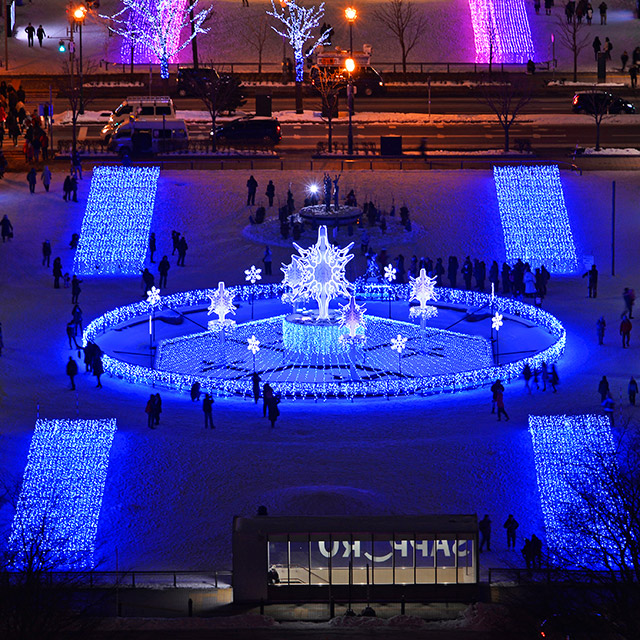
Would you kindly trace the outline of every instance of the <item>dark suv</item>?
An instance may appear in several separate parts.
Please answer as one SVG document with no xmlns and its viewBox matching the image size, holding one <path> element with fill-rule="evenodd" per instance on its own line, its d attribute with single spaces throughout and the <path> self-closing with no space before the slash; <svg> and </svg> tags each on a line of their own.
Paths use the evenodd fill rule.
<svg viewBox="0 0 640 640">
<path fill-rule="evenodd" d="M 216 127 L 215 131 L 211 131 L 211 136 L 214 136 L 218 142 L 231 144 L 238 143 L 255 143 L 267 145 L 275 145 L 279 143 L 282 137 L 280 124 L 276 118 L 250 116 L 237 119 L 223 125 Z"/>
<path fill-rule="evenodd" d="M 177 76 L 177 94 L 182 97 L 198 95 L 195 89 L 196 85 L 211 83 L 213 79 L 218 79 L 219 75 L 217 71 L 211 67 L 206 67 L 200 66 L 197 68 L 179 65 Z"/>
<path fill-rule="evenodd" d="M 573 98 L 572 109 L 574 113 L 599 114 L 607 113 L 610 114 L 618 114 L 625 113 L 632 114 L 636 112 L 635 106 L 619 97 L 605 91 L 597 90 L 576 93 Z"/>
</svg>

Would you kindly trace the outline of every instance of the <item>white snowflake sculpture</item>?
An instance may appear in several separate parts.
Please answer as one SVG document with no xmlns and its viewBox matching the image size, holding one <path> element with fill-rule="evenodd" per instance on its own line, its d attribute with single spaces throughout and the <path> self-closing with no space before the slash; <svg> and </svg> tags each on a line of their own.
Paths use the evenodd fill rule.
<svg viewBox="0 0 640 640">
<path fill-rule="evenodd" d="M 285 303 L 291 304 L 295 308 L 297 302 L 304 298 L 302 289 L 304 280 L 304 268 L 301 262 L 302 259 L 298 256 L 292 255 L 292 260 L 291 264 L 287 265 L 282 264 L 281 271 L 285 274 L 282 283 L 284 287 L 288 287 L 290 290 L 283 294 L 281 299 Z"/>
<path fill-rule="evenodd" d="M 390 264 L 386 265 L 384 271 L 384 276 L 386 280 L 387 280 L 389 284 L 396 280 L 396 274 L 397 272 L 395 268 Z"/>
<path fill-rule="evenodd" d="M 209 322 L 209 328 L 213 330 L 217 330 L 234 325 L 234 321 L 225 317 L 230 313 L 235 314 L 236 307 L 233 304 L 234 294 L 226 290 L 224 282 L 219 282 L 218 288 L 213 293 L 208 295 L 211 301 L 208 311 L 208 316 L 215 312 L 219 319 Z"/>
<path fill-rule="evenodd" d="M 255 356 L 260 349 L 259 344 L 260 346 L 260 341 L 257 339 L 255 335 L 253 335 L 248 339 L 247 343 L 248 343 L 247 349 Z"/>
<path fill-rule="evenodd" d="M 255 284 L 255 282 L 262 279 L 261 272 L 263 271 L 259 268 L 256 268 L 254 264 L 250 268 L 244 271 L 245 275 L 245 280 L 250 282 L 251 284 Z"/>
<path fill-rule="evenodd" d="M 492 318 L 492 329 L 499 331 L 499 330 L 503 325 L 503 315 L 497 312 L 496 312 L 494 316 Z"/>
<path fill-rule="evenodd" d="M 404 349 L 405 349 L 408 339 L 400 334 L 398 334 L 396 338 L 391 338 L 391 349 L 398 352 L 399 357 Z"/>
<path fill-rule="evenodd" d="M 365 307 L 357 304 L 353 295 L 347 304 L 339 306 L 339 319 L 340 327 L 347 327 L 349 334 L 341 334 L 339 338 L 341 344 L 346 347 L 351 346 L 355 346 L 364 342 L 365 338 L 364 333 L 357 334 L 358 329 L 364 330 L 365 322 L 365 315 L 366 311 Z"/>
<path fill-rule="evenodd" d="M 298 262 L 302 270 L 301 295 L 314 298 L 318 304 L 319 309 L 318 320 L 329 320 L 328 308 L 330 300 L 339 296 L 350 296 L 350 283 L 345 279 L 345 266 L 354 256 L 348 253 L 353 246 L 353 242 L 344 248 L 338 248 L 330 244 L 327 237 L 327 226 L 321 225 L 318 231 L 318 239 L 315 245 L 305 249 L 294 243 L 294 247 L 301 253 Z"/>
<path fill-rule="evenodd" d="M 152 286 L 150 290 L 146 292 L 147 294 L 147 301 L 150 306 L 154 307 L 159 303 L 161 299 L 160 294 L 160 289 Z"/>
<path fill-rule="evenodd" d="M 417 278 L 410 277 L 410 284 L 411 288 L 409 301 L 418 300 L 419 306 L 410 308 L 410 317 L 421 317 L 423 320 L 437 315 L 437 308 L 431 305 L 425 305 L 428 300 L 437 300 L 437 294 L 435 289 L 436 277 L 429 277 L 426 273 L 424 267 Z"/>
</svg>

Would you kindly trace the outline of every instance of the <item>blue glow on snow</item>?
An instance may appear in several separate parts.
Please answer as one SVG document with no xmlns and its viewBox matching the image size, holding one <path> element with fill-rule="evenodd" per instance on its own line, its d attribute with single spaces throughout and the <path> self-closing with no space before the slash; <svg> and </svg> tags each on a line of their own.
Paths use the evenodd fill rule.
<svg viewBox="0 0 640 640">
<path fill-rule="evenodd" d="M 548 549 L 552 557 L 557 556 L 567 560 L 567 555 L 575 566 L 602 566 L 603 550 L 615 557 L 623 546 L 623 540 L 612 539 L 612 523 L 622 511 L 622 507 L 606 489 L 617 468 L 614 443 L 608 416 L 586 414 L 574 416 L 561 415 L 549 416 L 529 416 L 529 431 L 532 439 L 538 485 L 545 524 Z M 587 521 L 586 531 L 597 530 L 597 541 L 584 530 Z M 599 520 L 598 514 L 608 514 L 607 521 Z M 596 510 L 592 509 L 594 504 L 598 505 Z"/>
<path fill-rule="evenodd" d="M 95 540 L 105 484 L 110 452 L 116 428 L 116 419 L 88 420 L 37 420 L 30 448 L 8 546 L 12 556 L 12 565 L 19 570 L 29 560 L 29 551 L 35 544 L 46 552 L 37 559 L 46 561 L 45 570 L 78 569 L 91 569 L 94 565 Z"/>
<path fill-rule="evenodd" d="M 308 383 L 295 379 L 283 380 L 276 390 L 286 397 L 344 397 L 348 398 L 376 395 L 396 396 L 405 394 L 453 392 L 487 385 L 499 378 L 504 381 L 519 377 L 526 363 L 533 369 L 540 368 L 543 362 L 551 363 L 557 361 L 565 351 L 566 331 L 558 319 L 540 308 L 511 299 L 495 297 L 493 303 L 494 311 L 520 317 L 548 330 L 556 340 L 551 346 L 531 356 L 499 366 L 485 366 L 455 373 L 429 375 L 409 374 L 408 357 L 404 354 L 402 376 L 397 373 L 397 357 L 393 368 L 389 366 L 387 375 L 366 380 L 340 379 L 319 380 Z M 219 354 L 219 358 L 208 357 L 213 368 L 239 368 L 237 377 L 206 375 L 165 370 L 127 363 L 106 354 L 103 358 L 104 370 L 129 382 L 168 387 L 182 391 L 188 390 L 195 381 L 200 382 L 202 390 L 218 395 L 251 395 L 251 380 L 245 376 L 245 370 L 253 371 L 246 348 L 248 338 L 254 334 L 261 340 L 261 348 L 256 367 L 260 368 L 260 358 L 271 352 L 278 354 L 280 367 L 292 371 L 306 364 L 284 359 L 283 349 L 274 347 L 271 351 L 266 347 L 278 337 L 276 332 L 281 332 L 281 316 L 263 320 L 261 325 L 252 322 L 237 326 L 231 337 L 224 337 L 228 345 L 238 342 L 242 348 L 235 354 L 228 350 Z M 84 341 L 95 340 L 104 332 L 134 318 L 148 315 L 147 302 L 137 302 L 107 312 L 90 323 L 84 331 Z M 408 300 L 410 285 L 357 285 L 356 297 L 361 300 Z M 451 303 L 475 309 L 490 304 L 492 295 L 455 289 L 438 288 L 439 304 Z M 205 307 L 213 290 L 207 289 L 182 292 L 162 297 L 159 309 L 181 309 L 194 306 Z M 279 298 L 284 291 L 281 285 L 247 285 L 228 288 L 237 299 L 244 301 Z M 413 331 L 419 331 L 416 325 L 394 321 L 389 326 L 390 335 L 384 350 L 390 355 L 390 338 L 397 336 L 399 323 Z M 368 328 L 366 346 L 372 348 L 372 334 Z M 186 337 L 192 340 L 191 347 L 195 350 L 194 335 Z M 264 336 L 258 329 L 259 325 L 266 329 Z M 166 341 L 160 345 L 160 351 L 171 341 Z M 211 341 L 211 334 L 203 334 Z M 384 318 L 375 318 L 381 324 Z"/>
<path fill-rule="evenodd" d="M 558 166 L 545 166 L 494 167 L 493 170 L 501 221 L 503 229 L 507 262 L 515 262 L 519 258 L 531 265 L 532 269 L 543 265 L 552 273 L 574 273 L 578 267 L 577 255 L 563 193 Z"/>
<path fill-rule="evenodd" d="M 147 250 L 160 167 L 95 167 L 79 242 L 74 261 L 74 273 L 81 275 L 114 274 L 138 274 L 143 265 Z"/>
</svg>

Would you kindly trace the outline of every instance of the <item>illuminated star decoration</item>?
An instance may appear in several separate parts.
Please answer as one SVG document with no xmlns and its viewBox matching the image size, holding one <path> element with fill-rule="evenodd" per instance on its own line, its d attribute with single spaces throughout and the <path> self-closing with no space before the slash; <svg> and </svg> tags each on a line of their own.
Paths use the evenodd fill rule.
<svg viewBox="0 0 640 640">
<path fill-rule="evenodd" d="M 281 299 L 286 304 L 291 304 L 295 308 L 297 302 L 305 298 L 302 287 L 304 280 L 304 269 L 299 256 L 292 255 L 292 260 L 291 264 L 287 265 L 282 264 L 281 271 L 285 274 L 282 282 L 283 288 L 289 288 L 282 295 Z"/>
<path fill-rule="evenodd" d="M 255 284 L 255 282 L 262 279 L 261 272 L 262 271 L 260 268 L 256 268 L 254 264 L 250 268 L 244 271 L 245 275 L 245 280 L 250 282 L 251 284 Z"/>
<path fill-rule="evenodd" d="M 226 290 L 224 282 L 219 282 L 218 289 L 212 294 L 206 296 L 210 298 L 211 303 L 208 309 L 208 316 L 215 312 L 219 319 L 209 322 L 209 328 L 213 330 L 218 330 L 232 326 L 236 323 L 230 319 L 226 319 L 226 316 L 229 312 L 235 314 L 236 307 L 233 304 L 234 293 Z"/>
<path fill-rule="evenodd" d="M 147 294 L 147 301 L 150 306 L 154 307 L 159 304 L 161 298 L 160 293 L 160 289 L 152 286 L 150 290 L 146 292 Z"/>
<path fill-rule="evenodd" d="M 492 329 L 499 331 L 499 330 L 503 325 L 503 315 L 497 312 L 496 312 L 494 316 L 492 318 Z"/>
<path fill-rule="evenodd" d="M 329 320 L 328 308 L 330 300 L 338 296 L 350 296 L 350 283 L 346 280 L 345 273 L 346 264 L 354 257 L 349 252 L 354 243 L 350 243 L 346 248 L 337 248 L 328 242 L 326 225 L 321 225 L 318 230 L 318 239 L 315 245 L 305 249 L 294 243 L 294 246 L 300 254 L 297 265 L 302 269 L 301 295 L 310 297 L 315 299 L 319 306 L 318 320 Z"/>
<path fill-rule="evenodd" d="M 248 344 L 247 349 L 255 356 L 260 349 L 259 344 L 260 346 L 260 341 L 257 339 L 255 335 L 252 335 L 247 341 Z"/>
<path fill-rule="evenodd" d="M 400 334 L 398 334 L 396 338 L 391 338 L 391 349 L 398 352 L 399 357 L 406 346 L 408 339 Z"/>
<path fill-rule="evenodd" d="M 364 333 L 366 308 L 356 303 L 355 299 L 352 295 L 347 304 L 339 306 L 339 326 L 344 327 L 348 329 L 348 334 L 341 334 L 339 338 L 341 344 L 345 347 L 363 343 L 365 339 Z M 360 333 L 357 332 L 360 328 Z"/>
<path fill-rule="evenodd" d="M 429 277 L 426 273 L 426 271 L 424 268 L 420 270 L 420 275 L 416 278 L 410 276 L 410 294 L 409 301 L 418 300 L 419 306 L 410 307 L 410 317 L 420 317 L 424 319 L 437 316 L 437 308 L 431 305 L 425 305 L 428 300 L 437 300 L 438 297 L 435 289 L 436 277 Z"/>
<path fill-rule="evenodd" d="M 386 280 L 387 280 L 389 284 L 396 280 L 396 274 L 397 272 L 395 268 L 390 264 L 386 266 L 385 267 L 384 272 L 384 276 Z"/>
</svg>

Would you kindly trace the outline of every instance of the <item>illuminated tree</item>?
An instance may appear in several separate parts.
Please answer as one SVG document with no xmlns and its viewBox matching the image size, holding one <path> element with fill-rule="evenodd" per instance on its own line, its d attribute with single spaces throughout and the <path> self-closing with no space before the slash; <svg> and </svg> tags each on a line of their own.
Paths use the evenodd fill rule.
<svg viewBox="0 0 640 640">
<path fill-rule="evenodd" d="M 296 112 L 301 114 L 303 110 L 302 99 L 302 83 L 304 79 L 304 66 L 306 58 L 310 57 L 318 46 L 325 44 L 330 38 L 331 33 L 328 29 L 316 41 L 313 34 L 317 29 L 324 14 L 324 2 L 317 8 L 313 6 L 309 8 L 302 7 L 294 0 L 281 0 L 281 10 L 277 9 L 273 1 L 271 1 L 273 11 L 266 13 L 281 22 L 283 26 L 281 30 L 272 25 L 272 29 L 279 35 L 288 39 L 293 49 L 295 65 L 296 99 Z M 310 40 L 315 40 L 305 51 L 305 43 Z"/>
<path fill-rule="evenodd" d="M 155 4 L 148 0 L 122 0 L 123 9 L 112 16 L 103 15 L 99 16 L 110 21 L 110 30 L 133 44 L 139 44 L 148 49 L 160 62 L 162 79 L 169 79 L 169 62 L 199 34 L 207 33 L 209 29 L 203 29 L 202 25 L 211 12 L 211 7 L 195 13 L 198 0 L 189 3 L 185 0 L 155 0 Z M 187 26 L 191 32 L 182 41 L 181 32 Z"/>
</svg>

